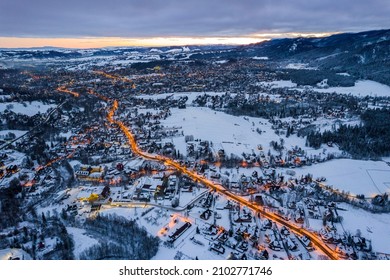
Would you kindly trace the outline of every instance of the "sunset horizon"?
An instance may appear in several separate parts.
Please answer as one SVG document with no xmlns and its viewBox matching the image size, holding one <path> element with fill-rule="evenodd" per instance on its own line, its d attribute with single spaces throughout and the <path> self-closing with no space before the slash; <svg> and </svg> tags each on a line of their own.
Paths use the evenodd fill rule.
<svg viewBox="0 0 390 280">
<path fill-rule="evenodd" d="M 324 37 L 340 33 L 338 30 L 333 32 L 311 33 L 298 32 L 253 34 L 238 36 L 172 36 L 150 37 L 87 37 L 48 37 L 0 37 L 0 48 L 42 48 L 47 47 L 77 49 L 102 48 L 117 47 L 161 47 L 184 46 L 209 45 L 245 45 L 252 44 L 274 39 L 283 38 L 314 37 Z"/>
<path fill-rule="evenodd" d="M 389 25 L 387 5 L 383 5 L 382 0 L 373 1 L 368 4 L 360 1 L 351 6 L 348 1 L 336 1 L 331 5 L 318 0 L 312 3 L 284 1 L 277 3 L 260 2 L 249 0 L 238 2 L 229 0 L 224 2 L 199 0 L 195 2 L 171 0 L 166 3 L 154 0 L 146 2 L 138 0 L 131 1 L 115 0 L 110 3 L 101 0 L 91 1 L 79 1 L 73 0 L 55 3 L 45 0 L 40 0 L 35 3 L 27 3 L 21 0 L 0 2 L 0 48 L 28 48 L 50 46 L 68 48 L 92 48 L 134 46 L 156 47 L 182 45 L 242 45 L 255 43 L 275 38 L 312 37 L 322 37 L 337 33 L 353 33 L 370 30 L 387 29 Z"/>
</svg>

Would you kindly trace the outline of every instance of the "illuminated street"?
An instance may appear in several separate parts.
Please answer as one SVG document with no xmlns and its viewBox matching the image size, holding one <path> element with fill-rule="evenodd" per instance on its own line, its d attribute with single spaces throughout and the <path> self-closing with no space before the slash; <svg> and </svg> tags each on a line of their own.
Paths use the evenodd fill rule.
<svg viewBox="0 0 390 280">
<path fill-rule="evenodd" d="M 117 100 L 114 100 L 112 107 L 108 113 L 107 117 L 110 123 L 116 123 L 118 126 L 126 136 L 133 151 L 137 154 L 149 160 L 156 160 L 162 162 L 166 165 L 172 166 L 184 174 L 185 174 L 194 180 L 203 184 L 213 190 L 223 194 L 229 198 L 243 205 L 244 205 L 277 223 L 280 225 L 288 227 L 289 229 L 298 234 L 308 236 L 315 245 L 326 255 L 331 259 L 337 260 L 338 258 L 337 254 L 329 247 L 315 234 L 303 228 L 297 226 L 286 221 L 273 213 L 264 211 L 262 208 L 228 191 L 220 185 L 218 185 L 187 169 L 171 159 L 158 155 L 154 155 L 143 152 L 138 146 L 129 128 L 125 126 L 123 122 L 119 121 L 114 118 L 115 113 L 118 108 L 119 104 Z"/>
</svg>

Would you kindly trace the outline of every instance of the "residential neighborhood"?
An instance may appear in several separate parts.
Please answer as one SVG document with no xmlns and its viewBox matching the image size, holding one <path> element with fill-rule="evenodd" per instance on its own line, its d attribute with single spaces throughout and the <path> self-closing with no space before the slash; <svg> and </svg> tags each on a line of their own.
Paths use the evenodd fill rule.
<svg viewBox="0 0 390 280">
<path fill-rule="evenodd" d="M 37 59 L 35 67 L 27 65 L 22 54 L 17 68 L 0 70 L 0 255 L 4 259 L 110 259 L 149 259 L 300 260 L 350 259 L 369 260 L 390 259 L 390 243 L 387 239 L 390 221 L 389 184 L 390 164 L 386 133 L 377 123 L 387 126 L 390 88 L 380 83 L 383 92 L 372 94 L 370 90 L 354 94 L 357 84 L 380 84 L 369 80 L 358 80 L 349 88 L 352 94 L 346 94 L 343 86 L 332 88 L 325 77 L 319 85 L 297 83 L 297 74 L 280 62 L 243 56 L 221 59 L 232 52 L 217 46 L 215 51 L 199 49 L 180 49 L 176 52 L 146 48 L 130 52 L 122 49 L 103 57 L 85 57 L 68 61 L 60 58 Z M 314 75 L 336 78 L 348 84 L 350 76 L 305 69 Z M 17 55 L 0 50 L 6 56 Z"/>
</svg>

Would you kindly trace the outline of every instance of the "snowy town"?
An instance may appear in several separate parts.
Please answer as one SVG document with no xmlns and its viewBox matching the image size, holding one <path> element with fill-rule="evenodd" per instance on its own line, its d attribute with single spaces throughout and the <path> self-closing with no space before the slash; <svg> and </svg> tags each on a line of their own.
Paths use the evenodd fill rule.
<svg viewBox="0 0 390 280">
<path fill-rule="evenodd" d="M 28 64 L 30 58 L 22 57 L 15 59 L 15 67 L 0 69 L 0 259 L 160 259 L 193 260 L 197 259 L 304 260 L 350 259 L 355 260 L 390 259 L 390 203 L 388 198 L 390 177 L 390 151 L 382 132 L 370 127 L 378 118 L 385 127 L 389 122 L 390 94 L 390 86 L 366 79 L 358 79 L 349 86 L 334 86 L 325 76 L 319 83 L 302 85 L 287 75 L 291 70 L 321 73 L 303 64 L 276 65 L 266 57 L 246 57 L 238 59 L 202 58 L 207 51 L 182 48 L 168 50 L 148 49 L 143 52 L 133 51 L 116 56 L 88 57 L 66 61 L 55 58 L 38 58 L 35 67 Z M 341 72 L 330 76 L 350 82 L 350 74 Z M 368 127 L 372 137 L 366 144 L 360 135 Z M 1 57 L 7 62 L 5 51 Z"/>
</svg>

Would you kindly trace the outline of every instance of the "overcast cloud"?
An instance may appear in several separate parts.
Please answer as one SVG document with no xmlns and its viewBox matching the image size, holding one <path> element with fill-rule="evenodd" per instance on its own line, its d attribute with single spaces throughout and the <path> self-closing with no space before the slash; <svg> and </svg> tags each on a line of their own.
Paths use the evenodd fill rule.
<svg viewBox="0 0 390 280">
<path fill-rule="evenodd" d="M 357 31 L 390 28 L 390 0 L 335 0 L 331 1 L 307 0 L 198 0 L 84 0 L 65 0 L 61 1 L 53 0 L 0 0 L 0 37 L 83 37 L 87 36 L 96 37 L 143 37 L 166 36 L 240 36 L 254 33 L 293 32 L 318 32 Z"/>
</svg>

